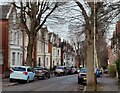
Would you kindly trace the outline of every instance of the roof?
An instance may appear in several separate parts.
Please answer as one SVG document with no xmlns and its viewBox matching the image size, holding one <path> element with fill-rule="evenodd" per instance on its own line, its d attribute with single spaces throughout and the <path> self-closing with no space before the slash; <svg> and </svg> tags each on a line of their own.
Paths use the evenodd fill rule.
<svg viewBox="0 0 120 93">
<path fill-rule="evenodd" d="M 6 19 L 6 18 L 11 6 L 9 5 L 0 5 L 0 11 L 1 15 L 0 13 L 0 19 Z"/>
</svg>

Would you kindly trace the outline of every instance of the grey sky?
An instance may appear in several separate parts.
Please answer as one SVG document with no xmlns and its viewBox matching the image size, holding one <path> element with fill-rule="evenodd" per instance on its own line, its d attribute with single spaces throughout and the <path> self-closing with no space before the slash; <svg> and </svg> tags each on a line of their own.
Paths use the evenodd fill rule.
<svg viewBox="0 0 120 93">
<path fill-rule="evenodd" d="M 56 34 L 59 34 L 60 37 L 63 39 L 65 38 L 65 39 L 68 39 L 69 40 L 68 38 L 68 35 L 69 33 L 68 32 L 69 29 L 68 30 L 69 22 L 66 22 L 65 24 L 63 20 L 67 21 L 66 20 L 69 20 L 69 19 L 64 19 L 62 20 L 63 21 L 63 23 L 53 24 L 50 23 L 51 25 L 49 25 L 49 22 L 45 24 L 48 26 L 48 29 L 50 32 L 55 32 Z M 63 13 L 64 15 L 60 16 L 64 18 L 65 17 L 69 18 L 70 17 L 74 15 L 74 16 L 76 16 L 81 13 L 79 11 L 74 11 L 74 10 L 69 9 L 70 11 L 68 12 L 68 14 L 65 14 L 64 12 Z M 107 38 L 111 38 L 112 36 L 113 31 L 115 31 L 115 24 L 113 24 L 109 30 L 107 35 Z M 2 0 L 0 1 L 0 4 L 4 4 L 4 2 L 11 2 L 12 0 Z M 79 8 L 77 7 L 73 8 L 77 10 L 78 9 L 79 10 Z M 74 3 L 71 3 L 71 5 L 74 5 Z M 117 20 L 116 19 L 114 23 L 116 23 Z M 115 1 L 118 1 L 118 0 L 115 0 Z M 84 19 L 81 17 L 81 19 Z M 52 0 L 50 0 L 51 2 Z M 89 10 L 88 13 L 89 13 Z M 83 2 L 82 3 L 83 4 Z M 88 9 L 86 8 L 88 10 Z M 34 0 L 35 1 L 35 0 Z M 59 0 L 60 1 L 60 0 Z M 109 0 L 110 1 L 110 0 Z M 48 20 L 49 21 L 49 20 Z M 77 20 L 78 21 L 78 20 Z"/>
</svg>

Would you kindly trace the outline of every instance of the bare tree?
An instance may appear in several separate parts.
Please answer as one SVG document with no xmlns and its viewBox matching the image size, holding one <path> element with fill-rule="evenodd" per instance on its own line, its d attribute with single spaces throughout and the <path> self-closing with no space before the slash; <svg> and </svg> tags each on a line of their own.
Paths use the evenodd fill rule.
<svg viewBox="0 0 120 93">
<path fill-rule="evenodd" d="M 20 14 L 20 26 L 21 30 L 25 32 L 27 34 L 28 38 L 27 54 L 27 56 L 26 61 L 27 65 L 32 66 L 32 57 L 33 49 L 35 42 L 38 31 L 40 31 L 41 27 L 42 28 L 46 21 L 49 16 L 54 12 L 57 7 L 61 5 L 61 3 L 55 2 L 50 2 L 47 0 L 43 0 L 39 2 L 34 2 L 34 1 L 32 2 L 31 0 L 27 0 L 27 2 L 22 1 L 17 4 L 15 2 L 11 3 L 15 6 L 13 7 L 16 7 Z"/>
<path fill-rule="evenodd" d="M 87 84 L 88 86 L 92 86 L 93 85 L 94 87 L 95 81 L 95 74 L 94 70 L 95 72 L 94 65 L 94 56 L 95 58 L 94 54 L 95 50 L 94 49 L 97 44 L 97 51 L 98 49 L 97 53 L 101 59 L 100 54 L 101 54 L 100 47 L 102 46 L 104 47 L 103 50 L 106 49 L 106 45 L 107 47 L 106 43 L 105 46 L 99 44 L 103 44 L 99 41 L 102 39 L 105 43 L 105 33 L 107 29 L 108 31 L 109 26 L 114 18 L 118 13 L 116 11 L 117 8 L 113 5 L 115 5 L 115 2 L 114 4 L 101 2 L 94 2 L 93 0 L 89 0 L 89 2 L 85 2 L 89 8 L 91 10 L 86 10 L 84 5 L 78 0 L 74 0 L 79 7 L 82 12 L 83 18 L 84 16 L 85 28 L 85 32 L 87 44 Z M 94 38 L 96 39 L 97 42 L 94 46 Z M 104 53 L 105 55 L 103 56 L 108 56 L 106 55 L 108 54 Z M 111 8 L 111 6 L 114 6 L 114 8 Z M 86 12 L 89 11 L 89 13 Z M 95 33 L 95 37 L 94 36 Z M 98 46 L 99 45 L 101 46 Z M 106 58 L 107 60 L 107 57 Z"/>
</svg>

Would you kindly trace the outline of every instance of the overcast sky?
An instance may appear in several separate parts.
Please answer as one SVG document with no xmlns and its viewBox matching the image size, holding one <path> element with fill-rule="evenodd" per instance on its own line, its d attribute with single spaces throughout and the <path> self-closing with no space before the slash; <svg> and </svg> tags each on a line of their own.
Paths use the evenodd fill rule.
<svg viewBox="0 0 120 93">
<path fill-rule="evenodd" d="M 68 39 L 69 41 L 68 36 L 69 33 L 68 32 L 69 28 L 68 30 L 69 24 L 69 23 L 58 24 L 54 25 L 49 25 L 49 23 L 46 23 L 47 27 L 48 25 L 48 30 L 51 32 L 55 32 L 57 34 L 63 39 Z M 113 31 L 115 31 L 115 24 L 112 24 L 111 27 L 108 32 L 107 37 L 108 39 L 112 37 Z M 76 12 L 77 11 L 72 11 L 72 14 L 64 15 L 65 16 L 70 16 L 73 15 L 71 16 L 75 15 L 75 16 L 80 13 Z M 0 3 L 1 4 L 5 4 L 5 2 L 9 2 L 13 0 L 1 0 Z M 116 23 L 117 19 L 113 21 L 115 22 L 113 23 Z M 73 4 L 72 2 L 71 6 Z M 110 1 L 111 0 L 109 0 L 109 1 Z M 77 8 L 78 8 L 78 7 L 77 6 Z"/>
</svg>

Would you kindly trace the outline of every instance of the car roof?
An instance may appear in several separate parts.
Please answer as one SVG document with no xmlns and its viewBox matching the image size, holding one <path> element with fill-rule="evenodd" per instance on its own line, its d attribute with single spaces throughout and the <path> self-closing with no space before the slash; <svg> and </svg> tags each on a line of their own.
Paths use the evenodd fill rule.
<svg viewBox="0 0 120 93">
<path fill-rule="evenodd" d="M 86 68 L 82 68 L 79 70 L 88 70 Z"/>
</svg>

